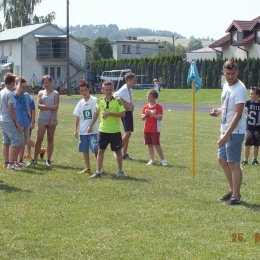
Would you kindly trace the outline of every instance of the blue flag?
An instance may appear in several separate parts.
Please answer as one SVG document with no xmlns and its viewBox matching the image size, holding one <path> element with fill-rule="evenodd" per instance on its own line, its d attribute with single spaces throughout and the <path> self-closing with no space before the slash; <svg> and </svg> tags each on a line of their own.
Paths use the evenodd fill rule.
<svg viewBox="0 0 260 260">
<path fill-rule="evenodd" d="M 188 73 L 187 82 L 188 83 L 192 81 L 195 83 L 194 86 L 194 91 L 196 94 L 197 90 L 200 90 L 201 89 L 202 83 L 199 75 L 198 72 L 196 65 L 196 63 L 197 62 L 193 61 L 192 62 L 189 69 Z"/>
</svg>

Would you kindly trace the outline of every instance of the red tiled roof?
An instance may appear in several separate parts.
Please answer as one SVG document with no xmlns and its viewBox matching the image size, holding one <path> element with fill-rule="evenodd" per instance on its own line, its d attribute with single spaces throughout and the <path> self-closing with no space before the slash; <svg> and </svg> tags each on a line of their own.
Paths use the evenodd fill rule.
<svg viewBox="0 0 260 260">
<path fill-rule="evenodd" d="M 255 26 L 259 23 L 260 25 L 260 16 L 255 19 L 254 20 L 254 21 L 249 29 L 250 31 L 254 29 Z"/>
<path fill-rule="evenodd" d="M 222 50 L 222 48 L 220 47 L 216 47 L 216 49 L 214 50 L 211 48 L 203 48 L 189 52 L 190 53 L 206 53 L 213 52 L 213 53 L 217 51 L 221 52 Z"/>
<path fill-rule="evenodd" d="M 252 42 L 252 40 L 253 42 L 255 37 L 254 34 L 252 34 L 246 38 L 233 42 L 233 44 L 231 45 L 236 46 L 244 46 Z"/>
<path fill-rule="evenodd" d="M 257 17 L 250 21 L 234 20 L 231 24 L 226 31 L 226 32 L 230 32 L 232 28 L 233 27 L 234 27 L 240 32 L 247 30 L 248 31 L 252 30 L 251 28 L 253 23 L 254 25 L 258 19 L 259 21 L 260 17 L 260 16 L 258 17 Z"/>
<path fill-rule="evenodd" d="M 213 48 L 222 47 L 230 43 L 230 34 L 227 34 L 227 35 L 216 41 L 209 45 L 209 48 Z"/>
</svg>

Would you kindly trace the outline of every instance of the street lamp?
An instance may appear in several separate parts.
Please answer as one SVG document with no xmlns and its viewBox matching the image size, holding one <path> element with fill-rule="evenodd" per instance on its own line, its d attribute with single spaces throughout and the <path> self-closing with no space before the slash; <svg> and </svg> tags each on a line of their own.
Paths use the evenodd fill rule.
<svg viewBox="0 0 260 260">
<path fill-rule="evenodd" d="M 180 37 L 178 36 L 175 38 L 174 34 L 172 37 L 173 43 L 173 56 L 175 51 L 175 46 L 174 41 Z"/>
</svg>

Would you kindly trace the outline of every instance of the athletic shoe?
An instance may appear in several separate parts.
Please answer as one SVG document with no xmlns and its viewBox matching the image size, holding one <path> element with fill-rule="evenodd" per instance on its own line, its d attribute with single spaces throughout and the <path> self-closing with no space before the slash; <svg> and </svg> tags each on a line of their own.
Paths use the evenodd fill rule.
<svg viewBox="0 0 260 260">
<path fill-rule="evenodd" d="M 23 161 L 21 162 L 17 162 L 17 164 L 21 167 L 27 166 L 26 165 Z"/>
<path fill-rule="evenodd" d="M 162 160 L 162 162 L 161 160 L 162 166 L 167 166 L 168 165 L 166 160 Z"/>
<path fill-rule="evenodd" d="M 115 159 L 117 159 L 117 155 L 115 151 L 113 154 Z"/>
<path fill-rule="evenodd" d="M 43 159 L 45 153 L 45 149 L 43 148 L 41 148 L 40 153 L 40 158 Z"/>
<path fill-rule="evenodd" d="M 37 160 L 32 159 L 27 165 L 27 166 L 31 166 L 33 164 L 37 164 Z"/>
<path fill-rule="evenodd" d="M 123 170 L 118 170 L 117 176 L 118 178 L 123 177 L 125 177 Z"/>
<path fill-rule="evenodd" d="M 101 173 L 99 173 L 95 172 L 94 174 L 89 177 L 92 178 L 97 178 L 101 177 Z"/>
<path fill-rule="evenodd" d="M 248 162 L 246 161 L 242 161 L 241 165 L 239 166 L 244 166 L 248 164 Z"/>
<path fill-rule="evenodd" d="M 21 168 L 15 164 L 8 164 L 7 167 L 7 169 L 16 170 L 21 170 Z"/>
<path fill-rule="evenodd" d="M 155 161 L 153 160 L 149 160 L 147 164 L 145 165 L 154 165 Z"/>
<path fill-rule="evenodd" d="M 124 154 L 122 157 L 123 159 L 128 160 L 132 160 L 134 159 L 127 154 Z"/>
<path fill-rule="evenodd" d="M 252 162 L 252 166 L 253 165 L 259 166 L 260 165 L 257 160 L 255 160 Z"/>
<path fill-rule="evenodd" d="M 229 192 L 218 199 L 218 200 L 223 201 L 225 201 L 231 199 L 232 195 L 232 193 L 234 192 L 230 191 Z"/>
<path fill-rule="evenodd" d="M 52 167 L 52 164 L 50 160 L 46 160 L 46 166 L 50 167 L 51 165 Z"/>
<path fill-rule="evenodd" d="M 85 169 L 77 173 L 82 174 L 87 173 L 91 173 L 91 170 L 89 169 Z"/>
<path fill-rule="evenodd" d="M 24 159 L 31 160 L 33 158 L 30 156 L 26 156 L 25 154 Z"/>
<path fill-rule="evenodd" d="M 227 200 L 222 204 L 226 205 L 240 205 L 241 204 L 241 200 L 233 197 L 231 199 Z"/>
</svg>

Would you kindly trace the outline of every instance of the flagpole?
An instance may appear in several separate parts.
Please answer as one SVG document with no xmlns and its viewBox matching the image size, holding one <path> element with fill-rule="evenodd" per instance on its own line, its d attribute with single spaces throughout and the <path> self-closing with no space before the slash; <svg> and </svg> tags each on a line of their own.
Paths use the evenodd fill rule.
<svg viewBox="0 0 260 260">
<path fill-rule="evenodd" d="M 192 178 L 194 178 L 195 174 L 195 96 L 194 85 L 194 81 L 192 81 Z"/>
</svg>

